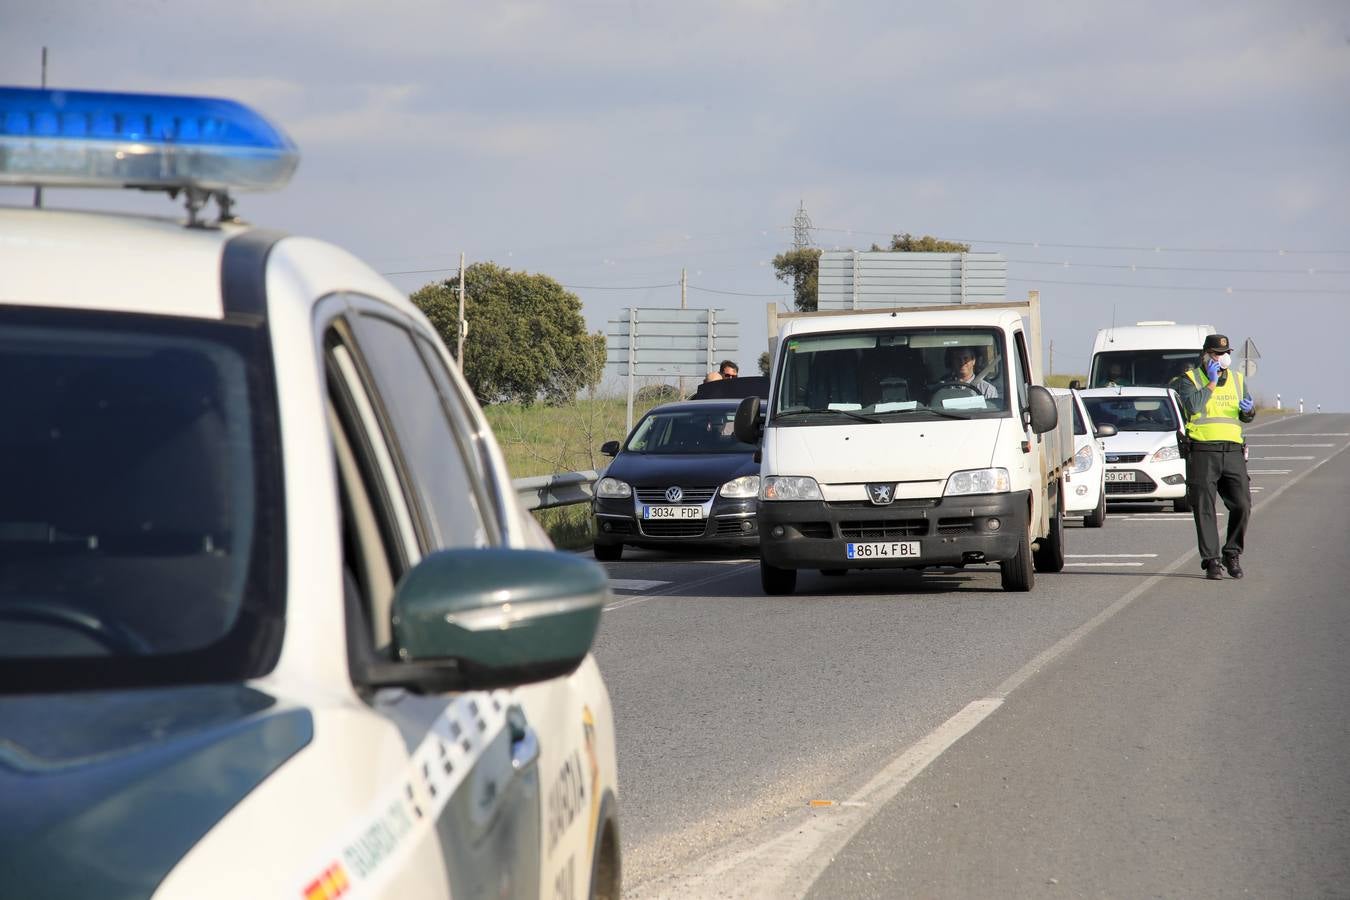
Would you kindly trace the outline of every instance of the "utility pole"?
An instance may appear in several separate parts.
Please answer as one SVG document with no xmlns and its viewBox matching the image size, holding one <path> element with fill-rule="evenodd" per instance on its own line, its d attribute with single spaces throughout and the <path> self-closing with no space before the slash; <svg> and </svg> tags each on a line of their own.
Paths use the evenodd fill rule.
<svg viewBox="0 0 1350 900">
<path fill-rule="evenodd" d="M 467 322 L 465 318 L 465 253 L 461 252 L 459 272 L 458 299 L 458 342 L 456 359 L 462 375 L 464 368 L 463 362 L 464 344 L 467 331 Z"/>
<path fill-rule="evenodd" d="M 682 268 L 681 273 L 680 286 L 681 290 L 680 301 L 680 306 L 681 310 L 687 309 L 687 268 Z M 685 380 L 684 376 L 680 376 L 678 380 L 679 399 L 684 399 L 686 396 Z"/>
<path fill-rule="evenodd" d="M 43 45 L 41 53 L 41 76 L 40 85 L 44 90 L 47 85 L 47 72 L 48 48 Z M 42 187 L 38 186 L 34 188 L 34 208 L 41 208 L 43 198 Z"/>
<path fill-rule="evenodd" d="M 804 207 L 804 201 L 799 201 L 799 207 L 794 217 L 793 228 L 794 235 L 793 248 L 799 250 L 813 245 L 813 238 L 811 233 L 812 223 Z"/>
<path fill-rule="evenodd" d="M 1054 373 L 1054 343 L 1052 338 L 1049 342 L 1047 373 L 1047 378 Z"/>
</svg>

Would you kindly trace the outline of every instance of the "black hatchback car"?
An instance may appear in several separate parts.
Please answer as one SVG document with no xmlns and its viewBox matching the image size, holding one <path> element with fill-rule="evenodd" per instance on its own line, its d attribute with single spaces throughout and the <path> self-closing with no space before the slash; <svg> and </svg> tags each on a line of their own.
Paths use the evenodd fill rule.
<svg viewBox="0 0 1350 900">
<path fill-rule="evenodd" d="M 596 484 L 593 503 L 596 559 L 619 560 L 624 544 L 653 548 L 700 544 L 749 548 L 758 546 L 756 512 L 759 487 L 759 463 L 754 459 L 758 447 L 740 442 L 732 431 L 739 400 L 689 400 L 656 406 L 640 420 L 621 449 L 618 441 L 605 442 L 600 452 L 616 457 Z"/>
</svg>

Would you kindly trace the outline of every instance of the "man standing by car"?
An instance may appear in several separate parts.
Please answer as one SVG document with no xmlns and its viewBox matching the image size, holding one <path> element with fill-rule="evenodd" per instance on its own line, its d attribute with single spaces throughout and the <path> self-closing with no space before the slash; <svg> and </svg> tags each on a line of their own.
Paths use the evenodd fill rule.
<svg viewBox="0 0 1350 900">
<path fill-rule="evenodd" d="M 1242 373 L 1230 372 L 1231 349 L 1227 336 L 1215 333 L 1206 337 L 1199 363 L 1170 383 L 1181 399 L 1187 441 L 1187 490 L 1195 521 L 1202 564 L 1207 579 L 1222 579 L 1221 564 L 1234 579 L 1244 577 L 1240 562 L 1251 510 L 1250 487 L 1242 425 L 1255 419 L 1254 402 L 1246 390 Z M 1216 494 L 1222 498 L 1228 511 L 1227 540 L 1220 549 L 1216 519 Z"/>
<path fill-rule="evenodd" d="M 719 365 L 719 374 L 722 379 L 738 378 L 739 371 L 739 367 L 733 360 L 725 359 Z"/>
</svg>

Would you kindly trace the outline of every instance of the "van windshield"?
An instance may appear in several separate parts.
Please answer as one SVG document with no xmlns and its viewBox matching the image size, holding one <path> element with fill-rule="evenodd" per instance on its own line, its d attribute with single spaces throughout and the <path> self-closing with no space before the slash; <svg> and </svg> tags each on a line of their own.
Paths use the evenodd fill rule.
<svg viewBox="0 0 1350 900">
<path fill-rule="evenodd" d="M 281 497 L 270 358 L 264 326 L 121 314 L 0 308 L 0 382 L 11 388 L 0 393 L 0 453 L 8 474 L 0 510 L 0 685 L 32 690 L 235 679 L 269 643 L 269 630 L 280 627 Z"/>
<path fill-rule="evenodd" d="M 1149 349 L 1102 352 L 1095 354 L 1089 383 L 1089 387 L 1165 387 L 1177 376 L 1183 374 L 1195 364 L 1200 352 L 1199 348 L 1181 349 Z"/>
<path fill-rule="evenodd" d="M 846 423 L 906 417 L 995 417 L 1008 411 L 1008 376 L 1002 331 L 996 329 L 918 328 L 829 333 L 786 338 L 773 412 L 784 424 L 828 421 Z"/>
</svg>

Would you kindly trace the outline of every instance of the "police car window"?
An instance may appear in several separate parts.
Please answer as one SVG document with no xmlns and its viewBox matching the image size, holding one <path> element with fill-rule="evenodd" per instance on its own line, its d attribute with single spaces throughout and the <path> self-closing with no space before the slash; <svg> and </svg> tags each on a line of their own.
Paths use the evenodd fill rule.
<svg viewBox="0 0 1350 900">
<path fill-rule="evenodd" d="M 0 454 L 8 473 L 0 506 L 0 660 L 97 656 L 110 665 L 117 658 L 138 656 L 138 682 L 199 678 L 232 639 L 255 644 L 272 626 L 258 622 L 259 613 L 281 619 L 282 587 L 276 574 L 284 552 L 275 397 L 266 342 L 257 327 L 144 316 L 50 311 L 0 315 L 0 383 L 11 388 L 0 392 Z M 179 654 L 179 660 L 160 671 L 143 658 Z M 237 669 L 237 659 L 216 672 Z"/>
<path fill-rule="evenodd" d="M 390 415 L 397 445 L 401 451 L 430 527 L 429 539 L 433 547 L 466 546 L 486 546 L 492 541 L 492 532 L 482 516 L 472 473 L 466 466 L 463 443 L 446 416 L 439 391 L 408 329 L 383 317 L 365 314 L 357 318 L 359 350 L 372 372 L 380 402 Z"/>
</svg>

